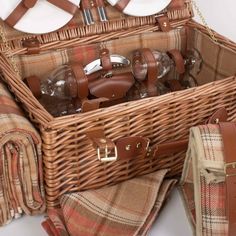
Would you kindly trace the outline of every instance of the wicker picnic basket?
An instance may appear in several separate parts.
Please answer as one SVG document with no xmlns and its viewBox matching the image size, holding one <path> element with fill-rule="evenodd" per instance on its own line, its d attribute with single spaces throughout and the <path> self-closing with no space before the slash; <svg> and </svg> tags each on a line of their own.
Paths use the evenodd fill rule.
<svg viewBox="0 0 236 236">
<path fill-rule="evenodd" d="M 189 128 L 203 122 L 216 110 L 221 107 L 226 107 L 230 121 L 236 117 L 236 65 L 236 44 L 201 25 L 191 20 L 193 14 L 191 0 L 177 0 L 178 4 L 173 4 L 158 14 L 146 17 L 132 17 L 124 15 L 108 4 L 105 5 L 109 21 L 101 22 L 95 17 L 95 25 L 84 25 L 82 18 L 82 14 L 80 10 L 68 26 L 55 32 L 42 35 L 31 35 L 23 34 L 12 29 L 1 21 L 1 31 L 2 41 L 0 45 L 0 65 L 2 76 L 17 99 L 28 113 L 32 121 L 40 130 L 43 143 L 44 176 L 48 208 L 57 206 L 59 196 L 68 191 L 79 191 L 116 183 L 136 176 L 146 174 L 162 168 L 170 168 L 170 176 L 181 175 L 185 152 L 178 149 L 172 152 L 161 152 L 157 155 L 140 156 L 109 162 L 101 162 L 98 158 L 98 150 L 94 149 L 87 135 L 88 131 L 95 129 L 101 130 L 107 140 L 114 142 L 120 138 L 138 136 L 150 139 L 149 150 L 159 145 L 160 149 L 167 143 L 173 143 L 178 140 L 185 140 L 188 135 Z M 101 45 L 106 47 L 113 53 L 118 53 L 129 58 L 133 50 L 145 47 L 165 51 L 176 48 L 182 51 L 193 48 L 198 49 L 204 61 L 201 70 L 196 79 L 201 86 L 160 96 L 148 98 L 121 104 L 84 113 L 54 118 L 44 108 L 33 95 L 22 79 L 33 74 L 41 76 L 60 65 L 70 62 L 79 62 L 85 65 L 98 56 Z M 157 19 L 164 15 L 172 29 L 163 33 Z"/>
</svg>

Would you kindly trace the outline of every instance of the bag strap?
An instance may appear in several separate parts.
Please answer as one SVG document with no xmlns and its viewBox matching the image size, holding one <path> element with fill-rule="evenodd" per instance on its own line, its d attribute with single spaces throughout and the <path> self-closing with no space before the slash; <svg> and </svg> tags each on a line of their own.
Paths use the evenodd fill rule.
<svg viewBox="0 0 236 236">
<path fill-rule="evenodd" d="M 12 12 L 5 20 L 5 21 L 9 26 L 14 27 L 17 23 L 26 13 L 29 9 L 34 7 L 37 2 L 37 0 L 22 0 Z M 78 8 L 76 5 L 71 2 L 67 0 L 47 0 L 48 2 L 65 11 L 73 15 L 74 15 L 76 11 Z"/>
<path fill-rule="evenodd" d="M 225 168 L 226 180 L 226 215 L 228 219 L 229 225 L 228 231 L 228 235 L 231 236 L 235 235 L 236 229 L 236 128 L 235 123 L 231 122 L 221 122 L 223 123 L 219 123 L 220 131 L 222 135 L 223 142 L 224 148 Z"/>
</svg>

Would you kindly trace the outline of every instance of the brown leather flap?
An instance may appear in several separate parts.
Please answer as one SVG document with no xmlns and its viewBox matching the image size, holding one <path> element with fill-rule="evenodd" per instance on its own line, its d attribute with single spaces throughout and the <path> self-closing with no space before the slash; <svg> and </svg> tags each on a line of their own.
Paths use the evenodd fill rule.
<svg viewBox="0 0 236 236">
<path fill-rule="evenodd" d="M 213 113 L 213 114 L 206 122 L 206 124 L 215 124 L 221 122 L 226 122 L 228 120 L 228 116 L 227 112 L 225 108 L 221 108 L 219 109 Z"/>
<path fill-rule="evenodd" d="M 94 96 L 97 97 L 104 97 L 113 100 L 121 98 L 123 98 L 131 87 L 132 87 L 134 83 L 134 79 L 132 73 L 129 72 L 118 75 L 114 75 L 113 77 L 109 78 L 104 78 L 104 77 L 89 84 L 90 93 Z"/>
</svg>

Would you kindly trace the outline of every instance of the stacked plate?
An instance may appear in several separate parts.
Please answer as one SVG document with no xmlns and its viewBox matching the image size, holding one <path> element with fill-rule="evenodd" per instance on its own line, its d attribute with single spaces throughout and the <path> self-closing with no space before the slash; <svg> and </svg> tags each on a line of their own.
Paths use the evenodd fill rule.
<svg viewBox="0 0 236 236">
<path fill-rule="evenodd" d="M 129 2 L 123 11 L 124 14 L 135 16 L 147 16 L 155 14 L 159 12 L 165 8 L 170 4 L 171 0 L 130 0 Z M 121 0 L 108 0 L 109 3 L 113 6 L 119 2 Z"/>
<path fill-rule="evenodd" d="M 46 0 L 37 0 L 35 5 L 27 11 L 24 15 L 14 26 L 15 29 L 28 33 L 39 34 L 48 33 L 56 30 L 60 28 L 65 25 L 72 19 L 73 15 L 57 7 Z M 123 13 L 134 16 L 145 16 L 152 15 L 159 12 L 165 8 L 172 0 L 130 0 L 125 8 L 124 7 Z M 18 5 L 25 0 L 0 0 L 0 18 L 5 21 L 9 15 L 14 11 Z M 84 0 L 65 0 L 70 2 L 79 7 L 80 1 Z M 116 5 L 120 0 L 107 0 L 112 6 Z M 24 1 L 27 2 L 27 0 Z"/>
</svg>

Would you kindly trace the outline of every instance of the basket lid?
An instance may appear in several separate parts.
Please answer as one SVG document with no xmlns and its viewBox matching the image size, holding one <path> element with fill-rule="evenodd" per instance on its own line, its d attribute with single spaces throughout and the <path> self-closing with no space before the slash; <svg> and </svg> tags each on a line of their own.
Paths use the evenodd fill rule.
<svg viewBox="0 0 236 236">
<path fill-rule="evenodd" d="M 151 32 L 161 30 L 168 30 L 182 25 L 188 21 L 193 15 L 191 0 L 172 0 L 169 5 L 159 12 L 153 15 L 140 17 L 125 15 L 119 7 L 113 6 L 104 0 L 82 0 L 80 6 L 77 10 L 74 16 L 67 25 L 54 32 L 43 34 L 29 34 L 21 32 L 9 26 L 2 20 L 0 20 L 0 47 L 0 51 L 4 52 L 11 49 L 11 54 L 16 55 L 16 54 L 37 53 L 41 51 L 66 47 L 77 40 L 78 44 L 98 43 L 102 41 L 110 40 L 119 37 L 124 37 L 127 35 L 138 34 L 141 32 Z M 160 0 L 164 6 L 171 0 Z M 22 0 L 31 2 L 37 0 Z M 157 6 L 159 0 L 151 0 L 156 2 Z M 117 2 L 121 2 L 126 0 L 120 0 Z M 146 0 L 136 0 L 142 2 Z M 127 0 L 129 2 L 134 1 L 134 0 Z M 49 1 L 56 1 L 52 0 L 46 0 Z M 109 0 L 110 3 L 113 0 Z M 103 35 L 106 37 L 101 37 Z"/>
</svg>

